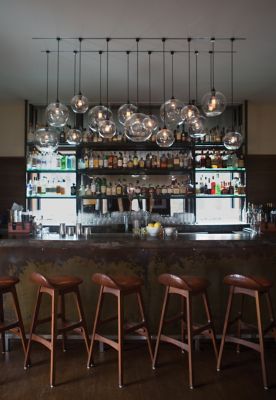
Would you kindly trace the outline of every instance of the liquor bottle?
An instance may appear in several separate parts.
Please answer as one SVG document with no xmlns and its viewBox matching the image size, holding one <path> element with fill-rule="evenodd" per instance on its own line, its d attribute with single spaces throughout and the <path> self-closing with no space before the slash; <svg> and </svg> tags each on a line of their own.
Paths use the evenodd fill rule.
<svg viewBox="0 0 276 400">
<path fill-rule="evenodd" d="M 211 168 L 211 163 L 212 161 L 208 151 L 207 151 L 205 159 L 205 164 L 206 168 Z"/>
<path fill-rule="evenodd" d="M 99 169 L 99 154 L 93 157 L 93 168 L 97 169 L 98 167 Z"/>
<path fill-rule="evenodd" d="M 128 161 L 126 152 L 124 152 L 123 155 L 123 168 L 127 168 Z"/>
<path fill-rule="evenodd" d="M 76 190 L 77 192 L 75 183 L 73 183 L 70 189 L 70 192 L 71 196 L 75 196 L 76 194 Z"/>
<path fill-rule="evenodd" d="M 151 161 L 150 156 L 148 153 L 146 156 L 145 164 L 145 168 L 150 169 L 151 167 Z"/>
<path fill-rule="evenodd" d="M 135 194 L 138 195 L 142 194 L 141 193 L 141 188 L 139 184 L 139 182 L 137 179 L 135 187 L 134 191 L 135 189 Z"/>
<path fill-rule="evenodd" d="M 216 194 L 216 183 L 213 175 L 211 183 L 211 194 L 214 195 Z"/>
<path fill-rule="evenodd" d="M 217 158 L 217 154 L 213 149 L 213 154 L 211 160 L 211 168 L 218 168 Z"/>
<path fill-rule="evenodd" d="M 92 177 L 90 186 L 92 195 L 95 195 L 96 193 L 96 184 L 94 178 L 93 179 Z"/>
<path fill-rule="evenodd" d="M 119 180 L 117 185 L 116 188 L 116 194 L 117 196 L 121 196 L 123 194 L 123 190 L 120 180 Z"/>
<path fill-rule="evenodd" d="M 99 155 L 98 163 L 98 167 L 101 168 L 103 168 L 104 162 L 104 157 L 101 153 L 101 155 Z"/>
<path fill-rule="evenodd" d="M 118 158 L 118 168 L 122 168 L 123 166 L 123 157 L 121 152 L 120 151 Z"/>
<path fill-rule="evenodd" d="M 106 178 L 103 178 L 101 182 L 101 193 L 102 195 L 106 195 L 107 186 L 106 182 Z"/>
<path fill-rule="evenodd" d="M 244 158 L 242 154 L 241 154 L 238 159 L 238 167 L 240 168 L 244 168 Z"/>
<path fill-rule="evenodd" d="M 87 150 L 86 149 L 84 156 L 84 168 L 87 168 L 85 169 L 89 168 L 89 159 Z"/>
<path fill-rule="evenodd" d="M 180 129 L 178 129 L 174 131 L 175 137 L 175 141 L 177 142 L 181 142 L 182 139 L 181 136 L 182 133 L 181 133 Z"/>
<path fill-rule="evenodd" d="M 108 168 L 113 168 L 113 156 L 111 152 L 108 156 Z"/>
<path fill-rule="evenodd" d="M 64 155 L 62 155 L 61 160 L 61 169 L 64 170 L 66 169 L 66 156 Z"/>
<path fill-rule="evenodd" d="M 215 193 L 216 195 L 220 195 L 221 193 L 221 187 L 220 183 L 219 174 L 217 174 L 216 182 Z"/>
<path fill-rule="evenodd" d="M 167 167 L 168 169 L 172 169 L 174 166 L 173 162 L 173 158 L 172 153 L 170 154 L 171 153 L 167 153 Z"/>
<path fill-rule="evenodd" d="M 101 180 L 98 176 L 95 181 L 96 191 L 96 195 L 100 195 L 101 193 Z"/>
<path fill-rule="evenodd" d="M 33 194 L 33 187 L 32 180 L 30 179 L 27 185 L 27 190 L 26 188 L 27 196 L 27 197 L 31 197 Z"/>
<path fill-rule="evenodd" d="M 127 167 L 131 169 L 133 168 L 133 161 L 130 154 L 129 155 L 129 159 L 128 160 Z"/>
<path fill-rule="evenodd" d="M 113 182 L 111 190 L 112 196 L 116 196 L 116 188 L 117 190 L 115 182 Z"/>
<path fill-rule="evenodd" d="M 205 168 L 206 166 L 206 158 L 202 150 L 200 158 L 200 168 Z"/>
<path fill-rule="evenodd" d="M 173 160 L 173 167 L 175 168 L 179 168 L 180 166 L 180 162 L 179 153 L 177 152 L 174 157 Z"/>
<path fill-rule="evenodd" d="M 133 168 L 137 168 L 139 164 L 137 153 L 135 151 L 133 159 Z"/>
<path fill-rule="evenodd" d="M 108 156 L 106 153 L 104 156 L 104 163 L 103 167 L 106 168 L 108 168 Z"/>
<path fill-rule="evenodd" d="M 163 153 L 160 160 L 160 168 L 163 169 L 167 168 L 167 159 L 165 153 Z"/>
<path fill-rule="evenodd" d="M 118 167 L 118 157 L 116 153 L 113 155 L 112 167 L 115 169 L 119 168 Z"/>
<path fill-rule="evenodd" d="M 111 196 L 112 194 L 112 186 L 111 182 L 110 182 L 106 189 L 106 194 L 107 196 Z"/>
<path fill-rule="evenodd" d="M 139 161 L 139 167 L 141 168 L 145 168 L 145 162 L 142 156 L 141 159 Z"/>
<path fill-rule="evenodd" d="M 152 166 L 150 167 L 154 168 L 157 168 L 157 160 L 156 155 L 152 155 Z"/>
</svg>

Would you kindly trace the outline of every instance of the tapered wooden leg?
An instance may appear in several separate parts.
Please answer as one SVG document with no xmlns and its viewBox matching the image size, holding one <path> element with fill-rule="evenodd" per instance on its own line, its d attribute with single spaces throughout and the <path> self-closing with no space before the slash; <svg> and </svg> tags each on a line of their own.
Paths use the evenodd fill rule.
<svg viewBox="0 0 276 400">
<path fill-rule="evenodd" d="M 55 385 L 55 381 L 56 363 L 56 350 L 57 328 L 57 310 L 58 294 L 53 288 L 52 292 L 51 319 L 51 346 L 50 367 L 50 385 L 52 389 Z"/>
<path fill-rule="evenodd" d="M 232 303 L 234 288 L 235 287 L 231 286 L 229 292 L 228 302 L 226 312 L 224 324 L 222 337 L 220 347 L 217 364 L 217 371 L 220 371 L 221 366 L 221 362 L 223 350 L 224 349 L 225 339 L 228 327 L 229 319 L 231 311 Z"/>
<path fill-rule="evenodd" d="M 18 322 L 18 326 L 21 340 L 24 352 L 26 355 L 27 347 L 27 342 L 25 334 L 25 331 L 22 318 L 21 312 L 18 300 L 16 289 L 15 287 L 12 287 L 11 292 L 13 299 L 14 307 L 16 315 Z"/>
<path fill-rule="evenodd" d="M 61 317 L 61 319 L 64 323 L 66 321 L 65 304 L 65 297 L 64 293 L 61 293 L 59 296 L 59 313 Z M 67 348 L 67 336 L 66 332 L 62 332 L 62 348 L 63 352 L 66 352 Z"/>
<path fill-rule="evenodd" d="M 258 330 L 259 339 L 260 351 L 261 362 L 262 370 L 262 375 L 263 379 L 264 389 L 268 389 L 267 376 L 264 351 L 264 346 L 263 333 L 261 317 L 260 306 L 260 295 L 258 291 L 255 291 L 256 309 L 257 318 Z"/>
<path fill-rule="evenodd" d="M 188 354 L 189 374 L 189 385 L 190 389 L 193 389 L 193 365 L 192 361 L 193 355 L 193 345 L 192 341 L 193 337 L 192 332 L 192 310 L 191 297 L 189 293 L 188 294 L 186 301 L 187 319 L 187 327 L 188 347 Z"/>
<path fill-rule="evenodd" d="M 84 339 L 87 352 L 89 355 L 89 340 L 88 331 L 87 327 L 86 320 L 83 309 L 80 295 L 79 288 L 77 287 L 75 292 L 74 293 L 76 297 L 76 303 L 78 311 L 80 321 L 82 322 L 81 332 Z"/>
<path fill-rule="evenodd" d="M 236 335 L 239 339 L 241 336 L 241 322 L 243 317 L 244 299 L 244 295 L 241 295 L 241 303 L 240 310 L 238 314 L 237 328 L 237 332 Z M 240 353 L 240 344 L 237 344 L 236 348 L 236 352 L 239 353 Z"/>
<path fill-rule="evenodd" d="M 268 291 L 265 295 L 267 303 L 268 310 L 269 314 L 270 322 L 272 325 L 271 329 L 273 337 L 276 342 L 276 323 L 274 311 L 273 309 L 271 297 L 269 292 Z"/>
<path fill-rule="evenodd" d="M 95 317 L 92 334 L 91 339 L 90 347 L 88 357 L 87 368 L 89 368 L 94 365 L 93 362 L 93 352 L 95 339 L 95 335 L 97 331 L 97 329 L 100 319 L 101 310 L 103 302 L 103 286 L 101 286 L 99 295 L 98 300 Z"/>
<path fill-rule="evenodd" d="M 204 292 L 202 295 L 204 303 L 204 305 L 208 322 L 210 324 L 210 328 L 209 333 L 210 334 L 213 346 L 216 359 L 217 362 L 218 357 L 218 353 L 216 337 L 214 327 L 209 301 L 208 297 L 207 292 Z"/>
<path fill-rule="evenodd" d="M 152 345 L 148 327 L 146 317 L 145 319 L 145 314 L 143 301 L 141 291 L 137 292 L 137 296 L 139 308 L 142 320 L 144 324 L 145 333 L 148 346 L 149 354 L 150 354 L 151 362 L 153 362 L 153 356 Z"/>
<path fill-rule="evenodd" d="M 37 295 L 37 298 L 34 311 L 33 316 L 31 327 L 30 334 L 28 342 L 27 349 L 25 357 L 24 368 L 25 369 L 30 366 L 30 354 L 32 342 L 32 336 L 35 331 L 40 307 L 42 294 L 39 287 Z"/>
<path fill-rule="evenodd" d="M 185 302 L 186 300 L 184 296 L 181 296 L 181 310 L 182 314 L 181 323 L 181 340 L 183 344 L 185 341 L 185 333 L 186 315 L 186 306 Z M 181 351 L 184 355 L 185 351 L 184 348 L 183 350 L 182 348 Z"/>
<path fill-rule="evenodd" d="M 0 323 L 3 323 L 4 321 L 4 315 L 3 298 L 3 293 L 0 293 Z M 3 331 L 1 332 L 2 348 L 2 353 L 4 354 L 6 352 L 5 339 L 5 331 Z"/>
<path fill-rule="evenodd" d="M 119 384 L 119 388 L 123 388 L 123 320 L 124 316 L 123 307 L 123 297 L 120 291 L 118 294 L 118 370 Z"/>
<path fill-rule="evenodd" d="M 158 332 L 156 340 L 155 350 L 154 355 L 152 368 L 155 369 L 157 364 L 158 358 L 159 349 L 160 339 L 162 332 L 164 321 L 166 311 L 168 300 L 169 291 L 169 287 L 166 287 L 162 310 L 161 315 Z"/>
</svg>

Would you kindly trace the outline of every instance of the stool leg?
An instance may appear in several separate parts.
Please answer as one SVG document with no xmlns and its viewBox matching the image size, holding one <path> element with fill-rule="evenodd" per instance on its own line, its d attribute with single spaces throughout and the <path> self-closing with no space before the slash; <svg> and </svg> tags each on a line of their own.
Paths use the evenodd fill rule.
<svg viewBox="0 0 276 400">
<path fill-rule="evenodd" d="M 103 286 L 101 286 L 98 300 L 95 317 L 92 334 L 91 339 L 90 347 L 88 357 L 87 368 L 89 368 L 92 366 L 94 366 L 92 358 L 93 356 L 93 351 L 94 347 L 95 337 L 100 319 L 101 310 L 103 302 Z"/>
<path fill-rule="evenodd" d="M 216 359 L 217 361 L 218 357 L 218 352 L 216 338 L 213 321 L 208 297 L 207 292 L 204 292 L 202 295 L 204 303 L 204 305 L 208 322 L 210 324 L 210 328 L 209 333 L 210 334 L 213 346 Z"/>
<path fill-rule="evenodd" d="M 160 339 L 162 332 L 164 321 L 166 311 L 168 300 L 169 291 L 169 287 L 166 287 L 162 310 L 161 315 L 158 332 L 156 340 L 155 350 L 154 355 L 152 368 L 155 369 L 157 364 L 159 349 Z"/>
<path fill-rule="evenodd" d="M 18 324 L 20 335 L 21 340 L 24 352 L 26 355 L 27 347 L 27 342 L 25 334 L 25 331 L 22 318 L 21 312 L 18 300 L 16 288 L 14 287 L 12 287 L 11 292 L 13 299 L 14 306 L 18 322 Z"/>
<path fill-rule="evenodd" d="M 61 318 L 61 319 L 64 323 L 66 321 L 65 306 L 65 297 L 64 293 L 61 293 L 59 296 L 59 311 Z M 62 335 L 62 348 L 63 352 L 66 352 L 67 348 L 67 336 L 66 332 L 63 332 Z"/>
<path fill-rule="evenodd" d="M 24 365 L 24 369 L 27 369 L 30 365 L 30 354 L 32 342 L 32 336 L 35 331 L 37 323 L 41 301 L 42 294 L 39 287 L 37 295 L 37 298 L 34 311 L 33 316 L 30 333 L 28 342 L 27 349 L 25 357 Z"/>
<path fill-rule="evenodd" d="M 119 388 L 123 388 L 123 353 L 122 355 L 123 349 L 123 321 L 124 317 L 123 306 L 123 297 L 120 291 L 118 294 L 118 364 L 119 384 Z"/>
<path fill-rule="evenodd" d="M 76 302 L 79 316 L 80 320 L 82 323 L 81 331 L 84 339 L 87 352 L 89 355 L 89 339 L 87 327 L 86 322 L 86 320 L 83 309 L 80 295 L 79 288 L 76 288 L 76 290 L 74 293 L 76 297 Z"/>
<path fill-rule="evenodd" d="M 57 328 L 57 308 L 58 298 L 58 294 L 55 289 L 51 290 L 52 294 L 51 295 L 52 299 L 51 312 L 51 344 L 50 371 L 50 385 L 52 389 L 55 385 L 55 381 L 56 363 L 56 350 Z"/>
<path fill-rule="evenodd" d="M 240 310 L 238 314 L 237 329 L 236 337 L 241 338 L 241 321 L 243 316 L 244 300 L 244 295 L 241 295 L 241 305 Z M 240 344 L 237 344 L 236 348 L 236 352 L 239 353 L 240 353 Z"/>
<path fill-rule="evenodd" d="M 142 320 L 144 324 L 145 334 L 148 346 L 149 354 L 150 354 L 151 362 L 153 361 L 153 356 L 152 345 L 148 327 L 146 318 L 145 317 L 144 306 L 141 291 L 137 291 L 137 296 L 139 307 L 140 312 Z"/>
<path fill-rule="evenodd" d="M 3 293 L 0 293 L 0 322 L 3 323 L 4 321 L 4 315 L 3 298 Z M 5 339 L 5 331 L 3 331 L 1 332 L 2 348 L 2 353 L 4 354 L 6 352 Z"/>
<path fill-rule="evenodd" d="M 267 376 L 265 360 L 264 349 L 264 345 L 263 334 L 261 317 L 260 304 L 260 295 L 258 291 L 255 291 L 256 309 L 258 328 L 259 340 L 260 352 L 262 371 L 262 375 L 263 379 L 264 389 L 268 389 Z"/>
<path fill-rule="evenodd" d="M 193 337 L 192 332 L 192 310 L 191 297 L 188 291 L 186 302 L 187 318 L 187 327 L 188 347 L 188 354 L 189 374 L 189 385 L 190 389 L 193 389 L 193 365 L 192 360 L 193 352 L 192 341 Z"/>
<path fill-rule="evenodd" d="M 233 294 L 234 292 L 234 288 L 235 287 L 231 286 L 229 292 L 228 302 L 226 312 L 223 330 L 220 347 L 218 359 L 217 364 L 217 371 L 220 371 L 222 355 L 224 347 L 226 334 L 227 332 L 229 319 L 232 305 Z"/>
<path fill-rule="evenodd" d="M 276 340 L 276 324 L 275 317 L 273 309 L 271 297 L 269 292 L 268 291 L 265 295 L 267 303 L 269 315 L 271 326 L 272 335 L 273 335 L 275 342 Z"/>
<path fill-rule="evenodd" d="M 181 298 L 181 310 L 182 314 L 181 323 L 181 340 L 183 344 L 185 341 L 185 328 L 186 318 L 186 314 L 185 307 L 186 309 L 185 302 L 186 300 L 184 296 L 180 296 Z M 186 353 L 184 349 L 181 349 L 182 354 Z"/>
</svg>

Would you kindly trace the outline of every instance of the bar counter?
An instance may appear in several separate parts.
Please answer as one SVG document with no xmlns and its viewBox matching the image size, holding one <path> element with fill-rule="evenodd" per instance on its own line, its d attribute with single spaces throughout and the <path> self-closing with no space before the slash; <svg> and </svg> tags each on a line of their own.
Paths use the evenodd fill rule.
<svg viewBox="0 0 276 400">
<path fill-rule="evenodd" d="M 249 233 L 239 232 L 230 234 L 210 234 L 206 233 L 180 234 L 174 239 L 160 239 L 156 238 L 136 239 L 130 234 L 96 234 L 88 239 L 60 239 L 58 235 L 50 234 L 40 238 L 8 237 L 4 235 L 0 236 L 0 275 L 15 275 L 20 278 L 20 282 L 17 286 L 18 294 L 24 321 L 28 332 L 34 304 L 36 288 L 29 278 L 32 271 L 38 271 L 46 275 L 64 275 L 68 274 L 80 276 L 83 280 L 81 287 L 81 293 L 85 311 L 90 328 L 95 311 L 98 289 L 91 281 L 91 275 L 96 272 L 102 272 L 113 275 L 120 274 L 135 274 L 143 278 L 145 282 L 143 294 L 152 333 L 156 333 L 159 320 L 163 289 L 156 280 L 159 274 L 167 272 L 183 275 L 196 275 L 207 277 L 211 284 L 209 291 L 210 302 L 217 330 L 220 334 L 224 315 L 228 289 L 222 283 L 224 276 L 230 273 L 250 274 L 267 277 L 276 283 L 276 235 L 267 235 L 253 236 Z M 200 305 L 194 304 L 193 311 L 196 320 L 203 321 L 204 315 Z M 111 298 L 105 313 L 109 315 L 116 309 Z M 130 316 L 134 319 L 135 307 L 128 305 Z M 272 298 L 276 308 L 276 291 L 272 288 Z M 68 312 L 74 317 L 69 298 Z M 178 305 L 172 299 L 170 308 L 175 309 Z M 115 326 L 111 327 L 109 332 L 114 332 Z M 254 309 L 252 305 L 252 317 L 254 317 Z M 8 306 L 8 315 L 12 312 Z M 171 329 L 178 331 L 176 326 Z"/>
</svg>

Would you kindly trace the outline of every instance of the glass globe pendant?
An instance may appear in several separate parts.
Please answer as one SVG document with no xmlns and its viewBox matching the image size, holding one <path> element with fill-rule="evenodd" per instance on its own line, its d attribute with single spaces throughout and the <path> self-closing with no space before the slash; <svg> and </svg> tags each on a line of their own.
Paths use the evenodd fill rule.
<svg viewBox="0 0 276 400">
<path fill-rule="evenodd" d="M 88 115 L 88 124 L 91 129 L 93 132 L 97 132 L 101 123 L 105 120 L 111 120 L 112 118 L 112 111 L 108 108 L 107 107 L 102 105 L 97 105 L 99 106 L 95 106 L 89 110 Z"/>
<path fill-rule="evenodd" d="M 66 136 L 66 140 L 68 144 L 75 145 L 77 145 L 81 143 L 82 139 L 82 134 L 81 130 L 80 130 L 76 128 L 73 128 L 69 130 Z"/>
<path fill-rule="evenodd" d="M 75 95 L 71 100 L 71 107 L 73 111 L 73 112 L 83 114 L 88 110 L 89 104 L 87 97 L 83 96 L 81 92 L 81 61 L 82 51 L 81 46 L 83 38 L 79 38 L 79 94 Z M 75 89 L 74 92 L 75 94 Z"/>
<path fill-rule="evenodd" d="M 171 98 L 171 99 L 163 103 L 160 109 L 160 116 L 162 120 L 162 121 L 166 121 L 167 124 L 173 128 L 180 124 L 184 123 L 183 122 L 181 114 L 181 111 L 184 105 L 183 102 L 177 99 L 173 98 Z"/>
<path fill-rule="evenodd" d="M 163 128 L 157 132 L 156 137 L 156 142 L 159 147 L 163 148 L 167 148 L 173 145 L 175 139 L 173 131 L 165 127 Z"/>
<path fill-rule="evenodd" d="M 105 120 L 100 123 L 98 131 L 100 136 L 105 139 L 111 139 L 116 133 L 116 127 L 115 123 L 111 120 Z"/>
<path fill-rule="evenodd" d="M 123 125 L 125 125 L 127 119 L 128 119 L 135 113 L 137 113 L 138 109 L 138 107 L 130 103 L 125 103 L 127 104 L 123 104 L 118 110 L 118 118 L 119 122 Z"/>
<path fill-rule="evenodd" d="M 220 92 L 216 91 L 213 89 L 212 91 L 207 93 L 203 96 L 201 101 L 202 109 L 204 113 L 207 117 L 215 117 L 221 115 L 225 110 L 227 104 L 225 96 Z"/>
<path fill-rule="evenodd" d="M 196 106 L 192 104 L 187 104 L 189 105 L 184 106 L 181 111 L 181 117 L 184 122 L 188 122 L 189 120 L 199 116 L 200 114 L 199 110 Z"/>
<path fill-rule="evenodd" d="M 144 126 L 147 131 L 152 134 L 157 132 L 159 128 L 159 122 L 158 118 L 154 115 L 151 114 L 151 115 L 146 116 L 146 118 L 144 118 L 143 123 Z"/>
<path fill-rule="evenodd" d="M 126 137 L 133 142 L 144 142 L 149 139 L 152 133 L 152 132 L 147 130 L 144 124 L 144 120 L 147 118 L 146 114 L 140 113 L 134 113 L 130 118 L 126 120 L 125 127 L 126 128 L 125 133 Z"/>
<path fill-rule="evenodd" d="M 241 146 L 243 141 L 243 137 L 242 136 L 239 132 L 233 131 L 226 133 L 225 137 L 224 135 L 223 141 L 225 148 L 229 150 L 238 150 Z"/>
<path fill-rule="evenodd" d="M 197 116 L 199 117 L 195 117 L 188 120 L 186 124 L 186 128 L 190 137 L 194 139 L 202 139 L 206 135 L 206 131 L 204 126 L 205 120 L 206 119 L 202 116 Z"/>
<path fill-rule="evenodd" d="M 50 154 L 56 151 L 58 147 L 59 143 L 59 134 L 52 128 L 47 126 L 42 128 L 37 129 L 34 135 L 34 143 L 36 147 L 41 153 L 46 154 Z"/>
</svg>

